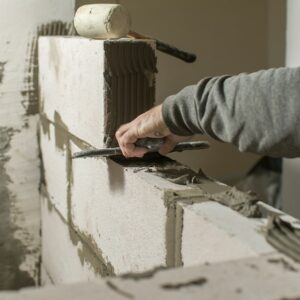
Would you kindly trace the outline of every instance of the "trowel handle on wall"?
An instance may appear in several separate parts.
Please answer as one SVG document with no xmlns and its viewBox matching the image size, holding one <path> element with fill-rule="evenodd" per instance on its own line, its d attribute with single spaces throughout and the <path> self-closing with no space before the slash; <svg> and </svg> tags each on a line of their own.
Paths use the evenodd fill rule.
<svg viewBox="0 0 300 300">
<path fill-rule="evenodd" d="M 154 39 L 156 42 L 156 46 L 157 50 L 182 60 L 188 63 L 192 63 L 196 61 L 197 57 L 195 54 L 187 52 L 183 50 L 181 50 L 176 47 L 156 39 Z M 152 37 L 146 36 L 145 36 L 134 31 L 130 31 L 128 35 L 128 36 L 133 37 L 137 39 L 153 39 Z"/>
</svg>

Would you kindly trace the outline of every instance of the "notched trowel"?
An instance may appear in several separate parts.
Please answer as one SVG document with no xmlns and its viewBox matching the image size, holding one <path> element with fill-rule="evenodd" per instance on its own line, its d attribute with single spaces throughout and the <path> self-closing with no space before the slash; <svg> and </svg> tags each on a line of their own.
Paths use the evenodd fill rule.
<svg viewBox="0 0 300 300">
<path fill-rule="evenodd" d="M 76 152 L 71 158 L 83 158 L 99 156 L 104 157 L 112 157 L 123 156 L 120 147 L 116 147 L 114 148 L 95 149 L 80 151 L 82 152 Z M 160 148 L 164 143 L 164 139 L 152 138 L 139 139 L 135 144 L 138 147 L 143 147 L 148 149 L 147 153 L 157 153 Z M 188 150 L 198 150 L 205 149 L 209 148 L 209 143 L 204 141 L 197 141 L 193 142 L 186 142 L 180 143 L 176 145 L 172 152 L 180 152 Z"/>
</svg>

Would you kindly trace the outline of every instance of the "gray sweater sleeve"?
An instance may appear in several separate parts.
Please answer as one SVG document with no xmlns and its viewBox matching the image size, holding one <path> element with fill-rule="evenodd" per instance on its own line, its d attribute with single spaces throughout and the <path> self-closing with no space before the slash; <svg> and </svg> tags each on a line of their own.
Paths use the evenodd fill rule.
<svg viewBox="0 0 300 300">
<path fill-rule="evenodd" d="M 177 94 L 167 98 L 163 104 L 163 117 L 171 132 L 178 135 L 206 134 L 217 140 L 236 145 L 242 152 L 247 151 L 277 157 L 300 157 L 300 68 L 280 68 L 260 71 L 250 74 L 242 74 L 235 76 L 223 76 L 203 79 L 196 85 L 186 87 Z"/>
</svg>

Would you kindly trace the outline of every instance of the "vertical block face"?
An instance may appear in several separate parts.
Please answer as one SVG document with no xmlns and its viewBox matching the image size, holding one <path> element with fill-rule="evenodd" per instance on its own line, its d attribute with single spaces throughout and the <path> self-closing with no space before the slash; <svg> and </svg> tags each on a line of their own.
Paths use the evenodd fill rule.
<svg viewBox="0 0 300 300">
<path fill-rule="evenodd" d="M 54 206 L 46 198 L 42 197 L 41 200 L 42 224 L 42 260 L 44 272 L 44 281 L 49 281 L 55 284 L 70 283 L 96 279 L 100 277 L 96 272 L 97 267 L 90 262 L 96 261 L 94 258 L 89 261 L 85 259 L 88 257 L 93 257 L 94 254 L 88 253 L 83 254 L 87 249 L 84 250 L 84 246 L 81 241 L 74 239 L 67 223 L 59 215 Z"/>
<path fill-rule="evenodd" d="M 154 49 L 154 42 L 150 41 L 132 40 L 105 41 L 93 40 L 82 38 L 42 37 L 39 41 L 39 54 L 41 98 L 41 112 L 46 115 L 49 120 L 55 122 L 59 119 L 63 120 L 65 125 L 71 133 L 84 140 L 95 147 L 103 147 L 115 145 L 114 135 L 117 129 L 121 124 L 131 121 L 134 117 L 152 107 L 155 100 L 155 83 L 156 61 Z"/>
<path fill-rule="evenodd" d="M 151 180 L 151 175 L 141 171 L 136 173 L 135 168 L 129 166 L 128 168 L 118 164 L 111 160 L 105 160 L 98 158 L 73 160 L 72 171 L 73 181 L 71 191 L 71 217 L 74 228 L 86 237 L 91 237 L 106 263 L 112 264 L 115 274 L 130 272 L 141 272 L 162 265 L 166 265 L 167 250 L 166 239 L 167 209 L 164 202 L 164 189 L 173 185 L 159 178 L 155 186 Z M 74 144 L 73 151 L 78 151 Z"/>
<path fill-rule="evenodd" d="M 253 219 L 247 219 L 229 208 L 214 202 L 205 202 L 203 203 L 197 203 L 190 205 L 182 203 L 177 205 L 182 207 L 183 216 L 182 227 L 182 238 L 181 251 L 183 266 L 191 266 L 196 264 L 213 263 L 261 255 L 271 253 L 275 251 L 266 241 L 264 236 L 260 229 L 261 223 Z"/>
</svg>

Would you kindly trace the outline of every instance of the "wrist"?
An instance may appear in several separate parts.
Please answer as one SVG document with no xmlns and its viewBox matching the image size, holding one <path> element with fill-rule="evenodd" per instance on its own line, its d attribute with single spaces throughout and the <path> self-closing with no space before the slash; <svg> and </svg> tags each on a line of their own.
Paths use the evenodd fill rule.
<svg viewBox="0 0 300 300">
<path fill-rule="evenodd" d="M 158 119 L 159 121 L 158 126 L 160 130 L 159 130 L 163 136 L 167 136 L 167 135 L 171 134 L 171 132 L 168 127 L 164 119 L 163 112 L 163 105 L 161 104 L 157 106 L 158 114 Z"/>
</svg>

